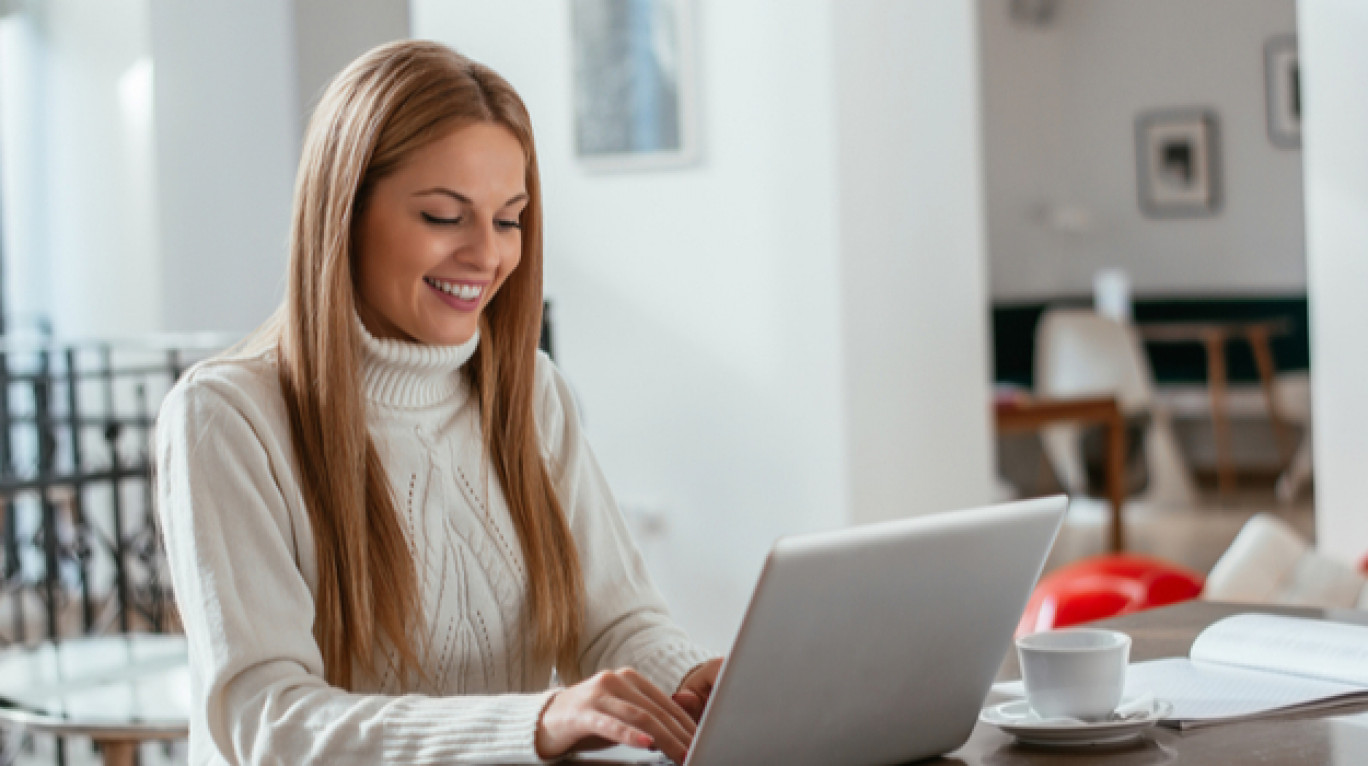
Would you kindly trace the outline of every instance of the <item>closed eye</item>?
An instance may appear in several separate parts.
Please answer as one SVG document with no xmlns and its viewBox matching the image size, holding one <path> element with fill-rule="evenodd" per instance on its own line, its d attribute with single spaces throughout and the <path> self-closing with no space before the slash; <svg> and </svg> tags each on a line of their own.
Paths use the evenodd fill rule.
<svg viewBox="0 0 1368 766">
<path fill-rule="evenodd" d="M 522 228 L 520 220 L 514 219 L 496 220 L 497 225 L 501 228 L 506 230 L 515 229 L 520 229 Z"/>
<path fill-rule="evenodd" d="M 460 217 L 452 218 L 444 218 L 436 216 L 423 212 L 422 216 L 425 221 L 431 224 L 442 225 L 454 225 L 460 223 L 462 219 Z"/>
</svg>

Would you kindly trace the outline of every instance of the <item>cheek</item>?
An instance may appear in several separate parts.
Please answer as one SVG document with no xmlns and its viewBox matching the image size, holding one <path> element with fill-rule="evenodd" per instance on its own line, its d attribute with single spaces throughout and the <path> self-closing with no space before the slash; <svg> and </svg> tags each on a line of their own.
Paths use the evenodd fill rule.
<svg viewBox="0 0 1368 766">
<path fill-rule="evenodd" d="M 516 245 L 508 248 L 500 254 L 497 281 L 498 285 L 502 286 L 521 262 L 522 251 L 521 240 Z"/>
<path fill-rule="evenodd" d="M 355 288 L 358 295 L 364 302 L 374 305 L 378 296 L 380 280 L 383 270 L 378 262 L 377 253 L 384 252 L 376 244 L 373 231 L 360 230 L 354 240 Z"/>
<path fill-rule="evenodd" d="M 516 246 L 509 248 L 509 250 L 502 259 L 502 270 L 507 274 L 512 272 L 521 263 L 522 249 L 522 245 L 520 241 Z"/>
<path fill-rule="evenodd" d="M 430 238 L 407 227 L 375 227 L 361 240 L 362 248 L 358 260 L 358 277 L 363 280 L 362 291 L 374 293 L 393 293 L 396 298 L 415 289 L 435 257 L 433 253 L 439 251 Z"/>
</svg>

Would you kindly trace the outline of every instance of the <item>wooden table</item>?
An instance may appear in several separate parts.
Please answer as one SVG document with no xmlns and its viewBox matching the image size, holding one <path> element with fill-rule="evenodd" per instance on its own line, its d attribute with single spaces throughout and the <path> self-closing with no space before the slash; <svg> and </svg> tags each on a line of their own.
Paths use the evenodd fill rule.
<svg viewBox="0 0 1368 766">
<path fill-rule="evenodd" d="M 64 736 L 89 736 L 100 746 L 105 766 L 133 766 L 138 745 L 145 741 L 187 738 L 190 695 L 187 646 L 183 636 L 133 635 L 79 638 L 0 652 L 0 722 L 36 731 Z"/>
<path fill-rule="evenodd" d="M 1304 714 L 1267 720 L 1220 724 L 1186 731 L 1158 727 L 1148 730 L 1136 741 L 1112 746 L 1071 749 L 1045 748 L 1017 744 L 1012 737 L 987 724 L 977 723 L 965 745 L 943 757 L 917 761 L 917 765 L 957 764 L 963 766 L 1153 766 L 1170 763 L 1185 766 L 1235 766 L 1240 764 L 1362 766 L 1368 762 L 1368 703 L 1359 706 L 1343 708 L 1331 715 Z M 1132 636 L 1131 660 L 1139 661 L 1186 655 L 1201 629 L 1231 614 L 1252 611 L 1325 619 L 1368 625 L 1368 612 L 1357 610 L 1274 607 L 1194 601 L 1100 622 L 1098 626 L 1121 630 Z M 1014 650 L 1005 660 L 998 680 L 1014 680 L 1020 677 Z M 584 764 L 620 764 L 627 760 L 588 757 L 579 760 Z M 1011 699 L 992 692 L 984 704 L 996 704 Z"/>
<path fill-rule="evenodd" d="M 1095 397 L 1091 398 L 1051 399 L 1026 398 L 998 402 L 995 407 L 996 429 L 1001 433 L 1032 431 L 1060 423 L 1100 423 L 1108 427 L 1106 475 L 1107 493 L 1112 513 L 1109 538 L 1110 551 L 1117 552 L 1124 550 L 1124 529 L 1122 510 L 1125 497 L 1125 420 L 1114 397 Z"/>
<path fill-rule="evenodd" d="M 1205 350 L 1217 464 L 1218 491 L 1227 496 L 1235 487 L 1226 399 L 1228 379 L 1225 350 L 1227 342 L 1233 339 L 1243 339 L 1250 346 L 1258 371 L 1270 420 L 1284 466 L 1289 462 L 1295 448 L 1286 424 L 1279 411 L 1276 395 L 1276 367 L 1269 340 L 1273 337 L 1287 334 L 1291 328 L 1285 319 L 1248 321 L 1189 321 L 1138 324 L 1136 329 L 1147 343 L 1200 343 Z"/>
<path fill-rule="evenodd" d="M 1368 764 L 1368 722 L 1350 722 L 1345 719 L 1349 713 L 1368 711 L 1368 704 L 1329 715 L 1303 715 L 1269 720 L 1222 724 L 1182 732 L 1162 727 L 1150 730 L 1139 742 L 1117 747 L 1063 751 L 1023 746 L 990 725 L 978 724 L 967 743 L 959 750 L 927 763 L 989 764 L 999 766 L 1058 764 L 1149 764 L 1178 763 L 1186 765 L 1259 763 L 1264 764 Z M 1256 606 L 1195 601 L 1096 623 L 1100 626 L 1121 630 L 1132 636 L 1132 662 L 1186 655 L 1198 633 L 1207 626 L 1231 614 L 1254 611 L 1342 621 L 1368 625 L 1368 611 Z M 1008 656 L 999 677 L 1003 680 L 1020 678 L 1014 650 Z M 992 693 L 985 704 L 995 704 L 1009 699 Z"/>
</svg>

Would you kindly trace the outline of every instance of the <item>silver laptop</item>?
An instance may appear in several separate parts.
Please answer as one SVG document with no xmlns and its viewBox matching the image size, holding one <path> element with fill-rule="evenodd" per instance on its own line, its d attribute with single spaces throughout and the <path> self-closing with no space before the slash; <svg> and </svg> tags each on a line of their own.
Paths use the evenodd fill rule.
<svg viewBox="0 0 1368 766">
<path fill-rule="evenodd" d="M 1056 497 L 939 514 L 782 539 L 770 553 L 689 754 L 686 766 L 726 766 L 764 763 L 807 766 L 894 764 L 950 752 L 967 740 L 1066 511 L 1067 497 Z"/>
</svg>

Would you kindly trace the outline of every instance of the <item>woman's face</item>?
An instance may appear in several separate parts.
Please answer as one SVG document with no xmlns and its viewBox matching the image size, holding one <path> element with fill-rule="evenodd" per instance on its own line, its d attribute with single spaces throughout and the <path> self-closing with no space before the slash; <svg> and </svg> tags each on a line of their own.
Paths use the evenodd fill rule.
<svg viewBox="0 0 1368 766">
<path fill-rule="evenodd" d="M 355 234 L 358 313 L 372 336 L 449 346 L 469 340 L 477 330 L 479 314 L 520 261 L 522 244 L 520 216 L 528 200 L 525 182 L 525 161 L 521 144 L 508 128 L 487 122 L 463 126 L 419 150 L 391 174 L 377 182 L 363 206 Z"/>
</svg>

